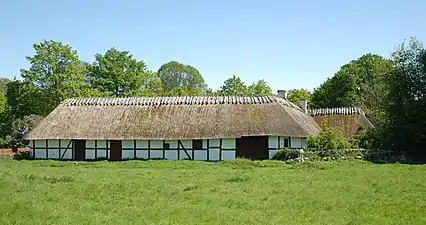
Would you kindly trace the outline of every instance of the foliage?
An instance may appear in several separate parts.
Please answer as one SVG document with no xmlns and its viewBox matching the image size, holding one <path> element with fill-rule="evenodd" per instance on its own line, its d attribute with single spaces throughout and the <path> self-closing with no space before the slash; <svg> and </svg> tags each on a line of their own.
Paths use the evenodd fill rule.
<svg viewBox="0 0 426 225">
<path fill-rule="evenodd" d="M 275 155 L 274 155 L 273 159 L 276 160 L 280 160 L 284 161 L 292 159 L 295 159 L 299 157 L 299 151 L 296 149 L 279 149 Z"/>
<path fill-rule="evenodd" d="M 0 159 L 0 186 L 4 187 L 0 193 L 1 207 L 0 224 L 29 224 L 48 224 L 185 224 L 189 225 L 220 224 L 242 224 L 246 225 L 281 224 L 297 225 L 302 224 L 318 225 L 323 224 L 333 225 L 352 224 L 423 224 L 426 218 L 423 212 L 426 177 L 424 173 L 426 165 L 405 165 L 399 164 L 379 165 L 362 161 L 316 162 L 290 164 L 274 161 L 259 162 L 246 160 L 216 163 L 189 161 L 129 161 L 117 163 L 103 162 L 60 162 L 41 160 L 21 162 L 14 160 Z M 113 216 L 104 212 L 115 212 Z M 264 212 L 274 212 L 271 220 L 271 214 Z"/>
<path fill-rule="evenodd" d="M 24 116 L 24 118 L 22 119 L 18 119 L 20 118 L 14 120 L 11 127 L 11 134 L 6 136 L 6 141 L 10 147 L 15 146 L 23 146 L 24 144 L 24 140 L 23 138 L 25 134 L 31 130 L 40 122 L 41 119 L 42 118 L 36 115 L 30 115 L 28 116 Z"/>
<path fill-rule="evenodd" d="M 3 93 L 3 94 L 6 93 L 7 89 L 7 85 L 11 80 L 7 78 L 3 77 L 0 77 L 0 94 Z"/>
<path fill-rule="evenodd" d="M 248 86 L 248 90 L 249 95 L 254 96 L 271 96 L 272 94 L 272 90 L 271 88 L 264 79 L 261 79 Z"/>
<path fill-rule="evenodd" d="M 205 93 L 207 88 L 204 79 L 198 70 L 194 67 L 189 65 L 185 65 L 175 61 L 170 61 L 170 62 L 163 64 L 158 71 L 158 76 L 161 82 L 165 95 L 171 96 L 172 95 L 201 95 Z"/>
<path fill-rule="evenodd" d="M 77 55 L 77 51 L 73 50 L 70 46 L 63 43 L 50 40 L 44 40 L 43 42 L 35 44 L 34 43 L 35 55 L 26 57 L 30 64 L 31 65 L 29 69 L 21 69 L 21 75 L 26 81 L 31 82 L 39 89 L 43 90 L 44 96 L 52 104 L 52 109 L 63 100 L 70 97 L 86 96 L 90 89 L 89 85 L 86 78 L 83 74 L 84 67 Z"/>
<path fill-rule="evenodd" d="M 365 54 L 360 57 L 341 67 L 341 68 L 333 77 L 329 78 L 317 88 L 314 91 L 312 98 L 312 108 L 319 108 L 348 107 L 357 106 L 363 108 L 363 109 L 373 122 L 379 120 L 383 113 L 381 111 L 387 91 L 384 85 L 384 80 L 387 74 L 391 73 L 393 69 L 393 62 L 375 54 Z"/>
<path fill-rule="evenodd" d="M 4 93 L 0 93 L 0 113 L 4 112 L 5 109 L 7 105 L 7 99 Z"/>
<path fill-rule="evenodd" d="M 314 149 L 343 149 L 350 148 L 351 146 L 348 140 L 344 138 L 341 131 L 336 128 L 332 127 L 323 127 L 325 128 L 321 129 L 318 135 L 316 135 L 308 137 L 307 142 L 308 147 Z"/>
<path fill-rule="evenodd" d="M 385 112 L 386 117 L 382 129 L 382 137 L 388 137 L 383 141 L 388 148 L 420 156 L 426 159 L 426 152 L 424 147 L 426 144 L 426 56 L 426 50 L 418 40 L 413 38 L 407 43 L 405 42 L 393 53 L 392 58 L 395 64 L 395 70 L 387 76 L 385 80 L 389 93 L 386 99 Z"/>
<path fill-rule="evenodd" d="M 235 75 L 232 76 L 232 77 L 224 81 L 224 84 L 221 86 L 219 92 L 220 90 L 221 95 L 232 96 L 247 96 L 249 92 L 248 89 L 248 88 L 245 84 L 241 79 L 241 78 Z"/>
<path fill-rule="evenodd" d="M 287 99 L 297 105 L 298 105 L 300 100 L 303 99 L 307 100 L 308 108 L 309 110 L 311 103 L 312 105 L 312 94 L 309 90 L 305 89 L 301 88 L 303 89 L 292 89 L 288 91 Z"/>
<path fill-rule="evenodd" d="M 95 55 L 95 61 L 92 66 L 89 67 L 90 72 L 88 74 L 90 82 L 92 88 L 108 96 L 120 97 L 137 96 L 141 96 L 152 95 L 149 93 L 156 93 L 161 85 L 159 80 L 153 72 L 147 70 L 144 62 L 135 60 L 131 54 L 127 51 L 120 51 L 112 47 L 111 49 L 107 50 L 104 55 L 98 54 Z"/>
</svg>

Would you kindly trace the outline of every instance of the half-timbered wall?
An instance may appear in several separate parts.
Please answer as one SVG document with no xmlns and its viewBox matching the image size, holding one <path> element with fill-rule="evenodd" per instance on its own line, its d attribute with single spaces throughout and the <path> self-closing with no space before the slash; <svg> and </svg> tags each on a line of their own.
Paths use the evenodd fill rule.
<svg viewBox="0 0 426 225">
<path fill-rule="evenodd" d="M 193 160 L 216 161 L 230 160 L 235 159 L 236 153 L 236 139 L 211 139 L 207 140 L 201 140 L 201 146 L 193 146 L 193 140 L 169 140 L 165 141 L 159 140 L 122 140 L 122 159 L 160 159 L 177 160 L 188 159 Z M 35 159 L 65 159 L 69 160 L 74 158 L 73 147 L 73 142 L 69 140 L 38 140 L 30 142 L 31 154 Z M 306 148 L 306 138 L 284 137 L 269 137 L 268 143 L 269 153 L 269 158 L 273 157 L 279 149 L 286 148 Z M 101 159 L 109 159 L 110 154 L 109 152 L 110 146 L 108 141 L 102 140 L 86 140 L 85 158 L 88 160 Z"/>
<path fill-rule="evenodd" d="M 236 148 L 235 139 L 211 139 L 209 140 L 198 140 L 201 141 L 199 146 L 193 146 L 193 140 L 169 140 L 165 141 L 159 140 L 122 140 L 122 159 L 160 159 L 179 160 L 186 159 L 193 160 L 218 161 L 235 159 L 235 154 Z M 30 143 L 32 157 L 38 159 L 74 159 L 73 142 L 69 140 L 37 140 Z M 88 160 L 103 159 L 110 159 L 110 146 L 109 141 L 101 140 L 86 140 L 85 158 Z M 59 142 L 61 147 L 59 149 Z"/>
<path fill-rule="evenodd" d="M 269 149 L 269 158 L 272 158 L 276 153 L 279 149 L 289 148 L 293 148 L 298 149 L 306 148 L 307 146 L 306 138 L 294 137 L 278 137 L 270 136 L 268 141 Z"/>
</svg>

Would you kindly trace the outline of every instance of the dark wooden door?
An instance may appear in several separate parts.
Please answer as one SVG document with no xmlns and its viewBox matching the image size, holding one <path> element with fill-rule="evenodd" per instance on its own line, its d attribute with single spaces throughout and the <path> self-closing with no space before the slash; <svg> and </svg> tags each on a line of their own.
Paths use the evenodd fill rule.
<svg viewBox="0 0 426 225">
<path fill-rule="evenodd" d="M 246 137 L 242 137 L 237 139 L 236 142 L 236 156 L 240 158 L 245 158 L 255 160 L 269 159 L 268 138 L 267 136 L 248 136 Z"/>
<path fill-rule="evenodd" d="M 84 140 L 75 140 L 74 143 L 74 159 L 80 161 L 85 160 L 86 145 L 86 141 Z"/>
<path fill-rule="evenodd" d="M 121 141 L 113 140 L 115 141 L 110 141 L 110 160 L 113 161 L 118 161 L 122 159 L 122 143 Z"/>
</svg>

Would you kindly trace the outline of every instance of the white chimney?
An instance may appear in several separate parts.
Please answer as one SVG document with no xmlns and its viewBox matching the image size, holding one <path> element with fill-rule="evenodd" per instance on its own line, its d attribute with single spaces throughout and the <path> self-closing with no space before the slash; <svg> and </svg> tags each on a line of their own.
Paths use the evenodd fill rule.
<svg viewBox="0 0 426 225">
<path fill-rule="evenodd" d="M 299 107 L 302 109 L 304 113 L 308 113 L 307 106 L 307 100 L 305 99 L 300 99 L 299 102 Z"/>
<path fill-rule="evenodd" d="M 287 99 L 287 92 L 284 90 L 279 90 L 277 91 L 278 97 L 288 100 Z"/>
</svg>

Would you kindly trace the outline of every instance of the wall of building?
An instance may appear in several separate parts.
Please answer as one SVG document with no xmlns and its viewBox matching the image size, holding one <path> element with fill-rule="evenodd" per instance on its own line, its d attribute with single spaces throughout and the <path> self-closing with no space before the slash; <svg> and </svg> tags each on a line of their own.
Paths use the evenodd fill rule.
<svg viewBox="0 0 426 225">
<path fill-rule="evenodd" d="M 210 139 L 208 140 L 202 140 L 202 149 L 193 149 L 193 144 L 192 140 L 170 140 L 166 141 L 158 140 L 122 140 L 122 159 L 161 159 L 176 160 L 189 159 L 209 161 L 216 161 L 231 160 L 235 159 L 236 153 L 236 139 Z M 74 158 L 73 147 L 73 142 L 69 140 L 37 140 L 30 143 L 32 149 L 31 154 L 35 159 L 67 159 L 69 160 Z M 269 157 L 272 158 L 276 153 L 278 149 L 287 148 L 306 148 L 306 138 L 284 137 L 269 137 L 268 142 Z M 86 140 L 86 145 L 85 156 L 87 160 L 104 159 L 109 159 L 110 153 L 110 146 L 108 141 L 102 140 Z M 169 149 L 164 149 L 165 144 L 168 144 Z"/>
<path fill-rule="evenodd" d="M 307 147 L 307 145 L 306 138 L 296 137 L 286 137 L 270 136 L 268 141 L 269 149 L 269 158 L 273 158 L 279 149 L 289 148 L 302 149 Z"/>
<path fill-rule="evenodd" d="M 159 159 L 178 160 L 189 159 L 211 161 L 218 161 L 235 159 L 236 145 L 235 139 L 211 139 L 209 140 L 202 140 L 202 149 L 198 149 L 194 150 L 192 144 L 192 140 L 170 140 L 166 141 L 158 140 L 122 140 L 122 159 Z M 70 140 L 37 140 L 30 143 L 31 150 L 30 153 L 35 159 L 74 159 L 73 144 Z M 104 159 L 110 159 L 110 145 L 108 141 L 102 140 L 86 140 L 86 145 L 85 156 L 87 160 Z M 164 144 L 168 144 L 169 148 L 164 150 Z"/>
</svg>

